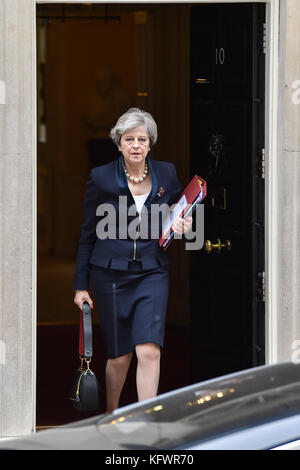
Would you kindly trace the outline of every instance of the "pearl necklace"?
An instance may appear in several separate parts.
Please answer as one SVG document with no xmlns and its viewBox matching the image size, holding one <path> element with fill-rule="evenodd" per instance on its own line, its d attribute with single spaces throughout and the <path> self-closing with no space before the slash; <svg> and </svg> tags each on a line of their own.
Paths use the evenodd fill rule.
<svg viewBox="0 0 300 470">
<path fill-rule="evenodd" d="M 142 177 L 138 178 L 131 176 L 127 171 L 125 167 L 125 172 L 128 179 L 133 182 L 137 184 L 138 183 L 142 182 L 147 176 L 148 172 L 148 165 L 146 161 L 145 164 L 145 169 L 143 174 Z"/>
</svg>

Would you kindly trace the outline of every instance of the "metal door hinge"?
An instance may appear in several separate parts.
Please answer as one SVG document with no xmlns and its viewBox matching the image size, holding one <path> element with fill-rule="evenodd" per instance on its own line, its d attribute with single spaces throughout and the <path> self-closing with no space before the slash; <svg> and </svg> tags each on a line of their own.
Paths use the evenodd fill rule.
<svg viewBox="0 0 300 470">
<path fill-rule="evenodd" d="M 265 272 L 259 272 L 257 278 L 258 276 L 257 282 L 258 280 L 257 290 L 258 296 L 257 296 L 260 301 L 265 302 Z"/>
<path fill-rule="evenodd" d="M 258 168 L 258 176 L 263 179 L 265 179 L 265 149 L 263 148 L 261 148 L 259 153 Z"/>
<path fill-rule="evenodd" d="M 261 45 L 261 50 L 263 54 L 266 54 L 267 35 L 266 34 L 266 23 L 264 23 L 262 24 L 262 28 Z"/>
</svg>

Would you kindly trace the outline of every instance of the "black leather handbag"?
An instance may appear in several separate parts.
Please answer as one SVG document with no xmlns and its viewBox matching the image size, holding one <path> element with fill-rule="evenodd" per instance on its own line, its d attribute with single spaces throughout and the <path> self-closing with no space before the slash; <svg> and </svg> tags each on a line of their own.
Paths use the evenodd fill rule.
<svg viewBox="0 0 300 470">
<path fill-rule="evenodd" d="M 90 368 L 91 359 L 93 354 L 92 341 L 92 326 L 91 309 L 88 303 L 84 301 L 82 308 L 80 319 L 79 348 L 79 356 L 81 363 L 79 367 L 74 374 L 70 390 L 69 397 L 75 408 L 81 411 L 93 411 L 99 409 L 99 401 L 100 387 L 96 376 Z"/>
</svg>

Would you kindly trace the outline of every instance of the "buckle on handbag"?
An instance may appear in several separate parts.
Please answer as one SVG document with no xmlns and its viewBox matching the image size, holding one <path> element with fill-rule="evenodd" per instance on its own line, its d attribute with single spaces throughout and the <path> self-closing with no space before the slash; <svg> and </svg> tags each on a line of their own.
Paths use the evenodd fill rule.
<svg viewBox="0 0 300 470">
<path fill-rule="evenodd" d="M 91 358 L 87 358 L 84 356 L 79 356 L 80 362 L 81 360 L 80 368 L 83 368 L 83 363 L 85 360 L 86 366 L 86 371 L 91 372 L 90 368 L 89 366 L 91 362 Z"/>
<path fill-rule="evenodd" d="M 91 372 L 89 365 L 90 365 L 91 359 L 89 358 L 90 359 L 85 358 L 84 359 L 86 363 L 87 369 L 86 370 L 87 372 Z"/>
</svg>

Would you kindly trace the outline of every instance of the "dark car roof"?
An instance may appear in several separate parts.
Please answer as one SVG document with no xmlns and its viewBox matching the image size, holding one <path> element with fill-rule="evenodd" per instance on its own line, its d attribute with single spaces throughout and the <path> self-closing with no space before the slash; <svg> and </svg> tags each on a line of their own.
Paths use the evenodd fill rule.
<svg viewBox="0 0 300 470">
<path fill-rule="evenodd" d="M 239 439 L 241 447 L 251 443 L 252 448 L 263 449 L 286 442 L 286 439 L 300 438 L 300 366 L 292 363 L 283 363 L 270 366 L 258 367 L 199 383 L 160 395 L 153 399 L 130 405 L 116 410 L 110 414 L 97 416 L 54 429 L 4 443 L 0 448 L 21 449 L 114 449 L 190 449 L 212 444 L 219 442 L 221 448 L 237 445 Z"/>
<path fill-rule="evenodd" d="M 292 363 L 283 363 L 271 366 L 254 368 L 238 373 L 225 376 L 190 386 L 159 396 L 154 400 L 149 400 L 138 405 L 121 408 L 110 415 L 103 418 L 99 423 L 99 430 L 108 438 L 129 448 L 150 448 L 169 449 L 178 447 L 183 448 L 197 442 L 203 441 L 232 432 L 294 415 L 300 413 L 300 366 Z"/>
</svg>

